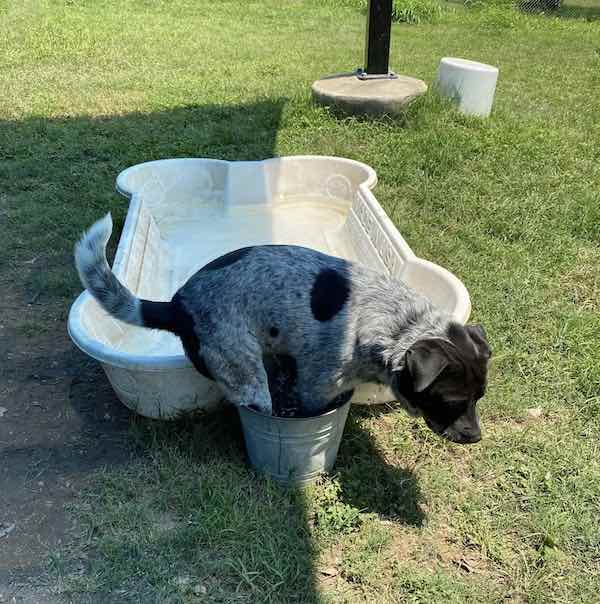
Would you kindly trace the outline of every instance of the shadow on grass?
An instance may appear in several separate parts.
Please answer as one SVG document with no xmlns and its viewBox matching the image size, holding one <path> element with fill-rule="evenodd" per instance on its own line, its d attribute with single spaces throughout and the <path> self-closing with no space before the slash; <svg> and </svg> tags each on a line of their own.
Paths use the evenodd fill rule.
<svg viewBox="0 0 600 604">
<path fill-rule="evenodd" d="M 122 601 L 185 601 L 196 588 L 210 601 L 226 602 L 243 601 L 312 603 L 319 600 L 315 586 L 314 550 L 305 503 L 301 492 L 287 489 L 257 477 L 246 465 L 242 431 L 236 408 L 225 406 L 211 414 L 186 416 L 171 423 L 137 418 L 132 423 L 132 435 L 143 456 L 133 465 L 99 477 L 89 491 L 98 505 L 82 515 L 83 524 L 95 538 L 96 559 L 90 577 L 105 577 L 102 599 L 118 591 Z M 71 595 L 81 588 L 72 578 L 68 583 Z"/>
<path fill-rule="evenodd" d="M 380 450 L 376 447 L 370 434 L 360 426 L 359 418 L 384 413 L 390 409 L 387 405 L 374 408 L 364 407 L 354 407 L 349 415 L 336 467 L 339 475 L 342 499 L 348 504 L 367 512 L 375 513 L 385 518 L 413 526 L 422 526 L 425 516 L 420 506 L 421 496 L 416 477 L 412 471 L 387 463 Z"/>
<path fill-rule="evenodd" d="M 80 232 L 108 210 L 112 211 L 117 230 L 122 227 L 128 204 L 114 191 L 116 175 L 129 166 L 150 160 L 179 157 L 202 157 L 253 160 L 274 156 L 278 128 L 285 102 L 284 98 L 233 106 L 215 105 L 181 107 L 161 112 L 127 114 L 122 116 L 31 118 L 20 121 L 0 121 L 0 182 L 4 183 L 0 204 L 0 218 L 4 226 L 0 247 L 0 280 L 15 280 L 27 290 L 26 300 L 35 299 L 38 304 L 59 299 L 66 304 L 80 288 L 72 263 L 72 246 Z M 24 259 L 32 263 L 23 265 Z"/>
<path fill-rule="evenodd" d="M 32 117 L 21 121 L 0 120 L 0 283 L 11 289 L 1 308 L 5 325 L 0 351 L 3 355 L 1 380 L 11 378 L 12 389 L 1 389 L 0 404 L 11 410 L 10 421 L 0 423 L 0 459 L 7 460 L 2 464 L 2 500 L 11 511 L 9 521 L 19 527 L 3 545 L 3 571 L 11 598 L 11 585 L 28 569 L 42 568 L 45 552 L 56 550 L 59 539 L 65 542 L 65 518 L 50 515 L 46 503 L 61 511 L 73 500 L 73 493 L 62 486 L 68 478 L 78 493 L 92 474 L 100 473 L 95 491 L 93 486 L 79 502 L 93 506 L 88 519 L 93 531 L 82 537 L 92 546 L 84 547 L 83 556 L 88 573 L 72 573 L 69 560 L 61 573 L 61 555 L 52 556 L 61 581 L 75 581 L 74 598 L 104 594 L 100 601 L 176 601 L 186 591 L 169 581 L 177 578 L 177 572 L 197 563 L 204 551 L 214 555 L 203 567 L 208 574 L 227 576 L 227 598 L 237 589 L 277 601 L 277 591 L 284 584 L 305 595 L 288 601 L 314 600 L 311 544 L 303 506 L 284 498 L 275 506 L 271 490 L 254 486 L 254 479 L 241 461 L 225 456 L 219 462 L 212 455 L 204 465 L 190 460 L 188 486 L 206 472 L 200 483 L 186 491 L 184 473 L 170 472 L 168 438 L 161 441 L 162 453 L 151 447 L 131 457 L 128 414 L 114 395 L 97 365 L 71 346 L 66 333 L 67 308 L 81 288 L 73 266 L 72 245 L 83 230 L 108 210 L 112 210 L 117 229 L 121 226 L 128 206 L 114 190 L 116 174 L 130 165 L 167 157 L 214 157 L 223 159 L 262 159 L 276 155 L 277 132 L 286 99 L 258 100 L 244 105 L 189 106 L 147 114 L 45 118 Z M 168 497 L 189 497 L 185 504 L 173 510 L 191 524 L 173 532 L 162 533 L 148 518 L 171 510 Z M 44 475 L 49 493 L 40 498 L 31 492 L 31 479 Z M 297 553 L 278 566 L 274 552 L 287 551 L 286 537 Z M 132 576 L 139 578 L 140 595 L 134 592 L 114 595 L 113 590 L 129 589 Z M 45 526 L 36 524 L 28 535 L 29 518 L 46 518 Z M 33 551 L 28 543 L 36 538 L 48 544 Z M 161 534 L 147 535 L 140 525 L 145 523 Z M 89 540 L 90 535 L 102 535 L 102 544 Z M 155 567 L 154 562 L 174 563 L 173 567 Z M 27 332 L 19 326 L 23 316 L 27 318 Z M 27 582 L 31 585 L 38 580 L 28 571 Z M 23 551 L 31 552 L 23 566 Z M 261 544 L 260 554 L 251 545 Z"/>
<path fill-rule="evenodd" d="M 81 288 L 72 264 L 72 245 L 82 231 L 109 209 L 119 230 L 127 210 L 125 201 L 113 191 L 116 176 L 124 168 L 145 161 L 170 157 L 210 157 L 226 159 L 261 159 L 276 155 L 276 138 L 285 99 L 235 106 L 188 106 L 156 113 L 98 117 L 31 118 L 21 121 L 0 121 L 0 180 L 7 184 L 0 198 L 1 218 L 5 227 L 0 242 L 0 283 L 10 284 L 15 315 L 31 301 L 27 336 L 16 330 L 6 345 L 12 352 L 49 351 L 38 359 L 37 373 L 54 370 L 67 395 L 45 400 L 47 424 L 27 412 L 28 400 L 1 456 L 23 462 L 8 464 L 4 475 L 15 511 L 27 496 L 32 505 L 22 512 L 34 516 L 47 501 L 30 497 L 21 473 L 31 458 L 36 460 L 36 472 L 47 472 L 49 487 L 63 477 L 79 476 L 84 495 L 76 500 L 85 530 L 72 552 L 63 550 L 52 555 L 52 568 L 60 585 L 73 601 L 184 602 L 198 591 L 213 601 L 246 601 L 307 603 L 318 601 L 314 546 L 307 503 L 301 492 L 286 489 L 258 478 L 247 468 L 238 417 L 230 408 L 211 416 L 163 424 L 135 418 L 132 423 L 96 363 L 87 359 L 68 342 L 65 326 L 69 304 Z M 409 473 L 388 465 L 352 417 L 338 461 L 343 498 L 353 506 L 415 525 L 422 523 L 416 479 Z M 29 374 L 15 361 L 7 361 L 6 369 L 27 398 Z M 76 444 L 69 447 L 39 436 L 59 428 Z M 72 494 L 55 495 L 54 505 L 61 510 L 72 501 Z M 129 455 L 132 431 L 139 455 Z M 22 545 L 17 531 L 10 544 L 17 551 Z M 49 549 L 56 551 L 56 537 L 48 538 Z M 94 473 L 94 484 L 84 489 L 89 474 Z M 25 521 L 15 514 L 17 526 Z"/>
</svg>

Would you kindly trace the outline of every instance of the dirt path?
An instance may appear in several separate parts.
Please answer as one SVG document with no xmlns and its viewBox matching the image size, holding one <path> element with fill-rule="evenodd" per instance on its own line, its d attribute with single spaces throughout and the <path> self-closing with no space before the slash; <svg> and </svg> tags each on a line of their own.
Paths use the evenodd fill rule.
<svg viewBox="0 0 600 604">
<path fill-rule="evenodd" d="M 5 289 L 0 304 L 0 602 L 40 604 L 57 601 L 47 588 L 48 556 L 64 538 L 69 527 L 66 509 L 92 470 L 124 463 L 131 455 L 127 433 L 128 413 L 115 397 L 99 365 L 89 359 L 74 347 L 67 335 L 65 309 L 42 303 L 28 304 Z"/>
</svg>

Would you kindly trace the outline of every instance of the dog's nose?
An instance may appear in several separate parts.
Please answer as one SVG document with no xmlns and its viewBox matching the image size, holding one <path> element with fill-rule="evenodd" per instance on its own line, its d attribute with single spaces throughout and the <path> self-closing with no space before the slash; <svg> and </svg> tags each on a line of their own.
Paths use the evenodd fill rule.
<svg viewBox="0 0 600 604">
<path fill-rule="evenodd" d="M 460 434 L 462 444 L 472 444 L 476 443 L 480 441 L 482 437 L 481 430 L 474 430 L 472 431 L 465 431 Z"/>
</svg>

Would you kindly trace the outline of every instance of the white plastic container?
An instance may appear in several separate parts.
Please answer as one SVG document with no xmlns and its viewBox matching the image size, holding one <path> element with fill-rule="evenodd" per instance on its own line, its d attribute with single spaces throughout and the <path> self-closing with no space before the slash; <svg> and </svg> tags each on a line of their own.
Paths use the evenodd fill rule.
<svg viewBox="0 0 600 604">
<path fill-rule="evenodd" d="M 458 321 L 465 322 L 470 314 L 470 301 L 466 288 L 452 273 L 432 263 L 416 257 L 371 193 L 377 181 L 375 170 L 362 163 L 342 158 L 318 156 L 301 156 L 270 159 L 258 162 L 231 162 L 209 159 L 171 159 L 140 164 L 123 171 L 117 178 L 117 190 L 131 201 L 113 265 L 117 277 L 140 297 L 160 301 L 168 301 L 180 286 L 200 267 L 225 253 L 244 246 L 275 243 L 303 245 L 336 256 L 354 260 L 403 280 L 453 315 Z M 125 405 L 143 416 L 168 419 L 187 411 L 214 407 L 222 397 L 217 385 L 198 374 L 184 355 L 179 339 L 170 333 L 128 326 L 107 315 L 87 292 L 80 294 L 70 311 L 67 330 L 78 347 L 101 363 L 118 397 Z M 356 390 L 353 402 L 381 402 L 394 399 L 389 389 L 367 384 Z"/>
<path fill-rule="evenodd" d="M 441 94 L 458 102 L 459 109 L 463 114 L 484 117 L 489 116 L 492 108 L 498 75 L 498 68 L 493 66 L 461 58 L 444 57 L 439 64 L 437 86 Z"/>
</svg>

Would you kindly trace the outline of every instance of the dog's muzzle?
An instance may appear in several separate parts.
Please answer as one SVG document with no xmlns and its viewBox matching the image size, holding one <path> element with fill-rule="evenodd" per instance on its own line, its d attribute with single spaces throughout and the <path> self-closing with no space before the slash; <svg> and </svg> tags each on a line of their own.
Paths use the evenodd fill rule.
<svg viewBox="0 0 600 604">
<path fill-rule="evenodd" d="M 400 395 L 396 393 L 397 400 L 401 405 L 404 410 L 412 417 L 420 417 L 422 414 L 421 410 L 411 404 L 405 397 Z"/>
<path fill-rule="evenodd" d="M 473 444 L 479 442 L 482 437 L 480 426 L 465 426 L 459 431 L 453 424 L 444 429 L 442 429 L 429 420 L 425 419 L 426 424 L 433 432 L 452 442 L 459 444 Z"/>
</svg>

